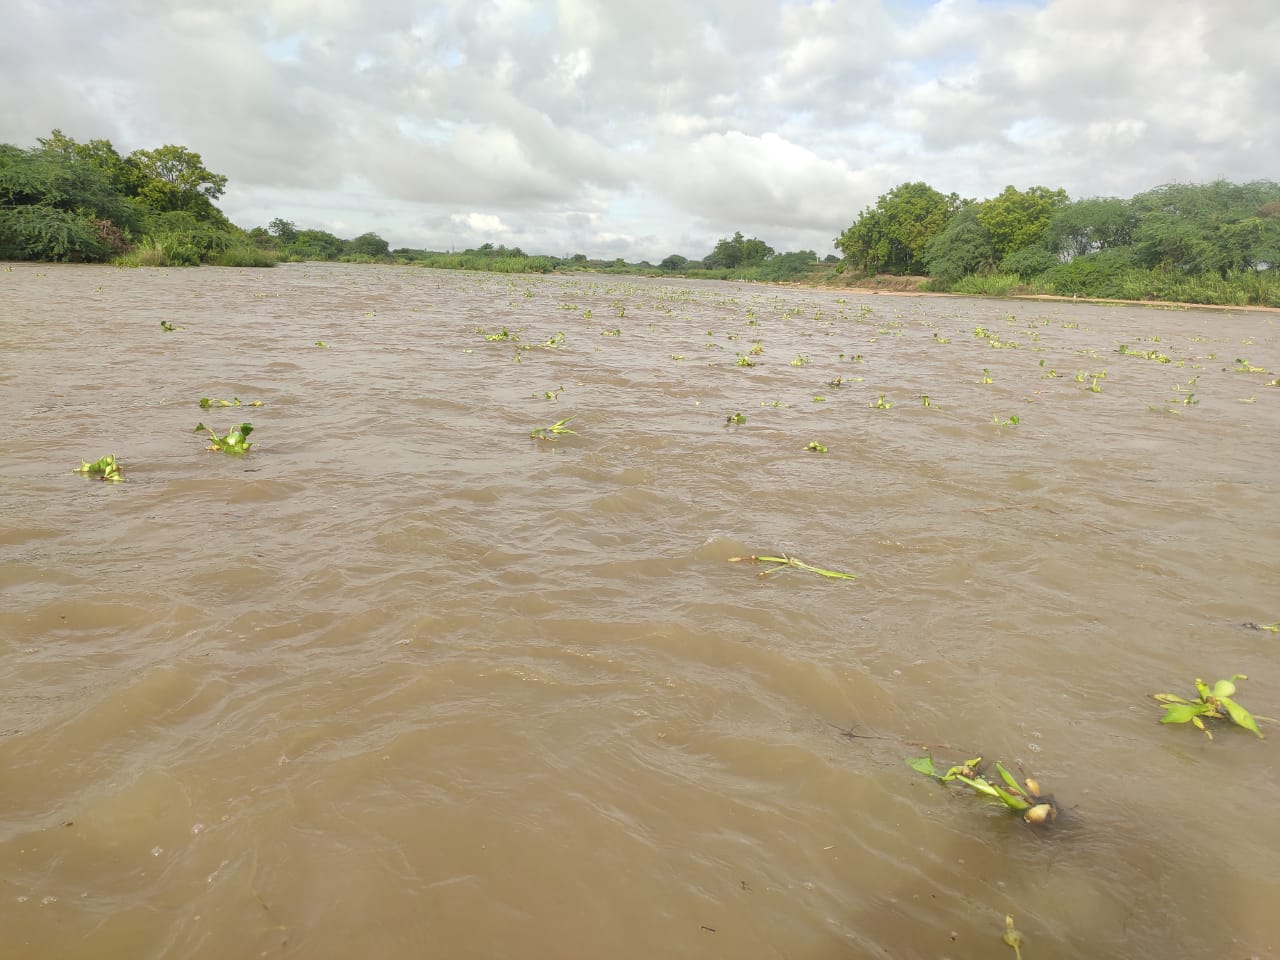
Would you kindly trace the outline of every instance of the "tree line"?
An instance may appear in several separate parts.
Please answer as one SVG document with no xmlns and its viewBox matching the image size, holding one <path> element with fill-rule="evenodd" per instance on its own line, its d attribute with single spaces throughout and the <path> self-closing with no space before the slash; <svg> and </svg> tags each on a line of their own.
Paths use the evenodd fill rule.
<svg viewBox="0 0 1280 960">
<path fill-rule="evenodd" d="M 0 143 L 0 259 L 122 263 L 126 264 L 268 266 L 280 260 L 344 260 L 412 263 L 426 266 L 511 272 L 592 271 L 785 281 L 849 282 L 878 273 L 925 277 L 924 288 L 976 294 L 1004 294 L 1021 291 L 1110 298 L 1280 305 L 1280 184 L 1266 179 L 1247 183 L 1169 184 L 1128 198 L 1071 199 L 1063 189 L 1007 187 L 995 197 L 979 201 L 942 193 L 923 182 L 905 182 L 878 198 L 834 242 L 844 260 L 806 250 L 779 254 L 763 240 L 738 233 L 722 238 L 699 260 L 672 253 L 658 264 L 530 254 L 515 247 L 487 244 L 458 253 L 396 248 L 373 232 L 345 240 L 321 229 L 303 229 L 283 217 L 247 231 L 231 223 L 215 203 L 224 193 L 228 179 L 207 169 L 199 153 L 174 144 L 122 155 L 104 138 L 80 143 L 56 129 L 30 149 Z"/>
<path fill-rule="evenodd" d="M 865 275 L 885 273 L 927 275 L 930 289 L 974 293 L 1008 293 L 1019 289 L 1077 296 L 1280 305 L 1280 183 L 1267 180 L 1238 184 L 1221 180 L 1206 184 L 1169 184 L 1124 199 L 1111 197 L 1071 200 L 1064 190 L 1035 186 L 1022 191 L 1010 185 L 997 196 L 980 201 L 942 193 L 923 182 L 903 183 L 882 196 L 835 240 L 849 271 Z"/>
</svg>

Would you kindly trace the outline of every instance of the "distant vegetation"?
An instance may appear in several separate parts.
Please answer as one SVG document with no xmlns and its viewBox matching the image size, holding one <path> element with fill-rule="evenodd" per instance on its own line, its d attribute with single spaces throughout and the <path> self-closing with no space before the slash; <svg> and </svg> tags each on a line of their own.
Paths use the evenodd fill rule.
<svg viewBox="0 0 1280 960">
<path fill-rule="evenodd" d="M 563 257 L 527 253 L 519 248 L 488 244 L 456 253 L 394 248 L 374 232 L 344 240 L 322 229 L 303 229 L 283 217 L 247 231 L 231 223 L 214 203 L 225 191 L 227 177 L 207 171 L 199 154 L 174 144 L 121 156 L 107 139 L 79 143 L 57 130 L 30 149 L 0 143 L 0 259 L 176 266 L 190 265 L 269 266 L 279 261 L 333 260 L 413 264 L 427 267 L 521 273 L 584 271 L 758 281 L 881 285 L 985 295 L 1032 293 L 1104 298 L 1173 300 L 1206 303 L 1280 305 L 1280 182 L 1168 184 L 1130 198 L 1070 199 L 1063 189 L 1006 187 L 997 197 L 979 201 L 941 193 L 924 182 L 906 182 L 883 195 L 834 241 L 844 259 L 810 250 L 778 253 L 764 241 L 735 232 L 698 260 L 674 253 L 657 263 L 591 259 L 583 252 Z"/>
<path fill-rule="evenodd" d="M 955 194 L 943 195 L 923 182 L 905 183 L 884 195 L 835 240 L 851 274 L 928 274 L 927 289 L 975 294 L 1044 293 L 1071 296 L 1280 306 L 1280 183 L 1265 180 L 1242 184 L 1219 181 L 1205 185 L 1174 184 L 1162 186 L 1130 198 L 1091 198 L 1072 201 L 1064 191 L 1037 186 L 1021 191 L 1010 185 L 1000 195 L 984 201 L 962 200 Z"/>
</svg>

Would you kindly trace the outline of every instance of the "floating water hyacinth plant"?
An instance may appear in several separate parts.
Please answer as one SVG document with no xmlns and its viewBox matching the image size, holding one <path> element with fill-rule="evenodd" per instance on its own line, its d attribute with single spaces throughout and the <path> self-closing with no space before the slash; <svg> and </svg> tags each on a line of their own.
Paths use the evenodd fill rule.
<svg viewBox="0 0 1280 960">
<path fill-rule="evenodd" d="M 1247 679 L 1246 675 L 1236 674 L 1228 680 L 1218 680 L 1212 688 L 1198 678 L 1194 681 L 1199 698 L 1191 701 L 1172 694 L 1152 694 L 1153 698 L 1164 705 L 1166 713 L 1160 722 L 1169 724 L 1190 722 L 1212 740 L 1214 734 L 1204 725 L 1203 718 L 1227 720 L 1252 732 L 1259 738 L 1263 738 L 1254 717 L 1233 699 L 1236 692 L 1235 681 Z"/>
<path fill-rule="evenodd" d="M 808 442 L 805 449 L 812 452 L 823 453 L 827 453 L 829 448 L 816 440 Z"/>
<path fill-rule="evenodd" d="M 124 479 L 121 467 L 113 454 L 108 454 L 91 463 L 83 460 L 81 466 L 72 471 L 90 476 L 95 476 L 106 482 L 120 482 Z"/>
<path fill-rule="evenodd" d="M 247 438 L 255 430 L 250 422 L 245 422 L 231 428 L 224 436 L 220 436 L 213 428 L 205 428 L 209 435 L 211 442 L 208 449 L 234 455 L 242 455 L 248 452 L 253 445 Z"/>
<path fill-rule="evenodd" d="M 791 556 L 771 556 L 754 555 L 742 557 L 730 557 L 728 562 L 747 562 L 772 564 L 775 565 L 761 572 L 760 576 L 764 577 L 789 568 L 793 568 L 816 574 L 828 578 L 853 580 L 858 578 L 852 574 L 817 567 L 803 562 Z"/>
<path fill-rule="evenodd" d="M 167 321 L 161 320 L 160 325 L 163 332 L 172 332 L 183 329 Z"/>
<path fill-rule="evenodd" d="M 1022 813 L 1024 821 L 1034 826 L 1042 826 L 1056 819 L 1059 809 L 1052 797 L 1043 794 L 1037 781 L 1025 775 L 1022 784 L 998 761 L 993 764 L 1002 784 L 987 778 L 980 770 L 983 758 L 977 757 L 951 767 L 944 774 L 938 771 L 931 756 L 908 758 L 905 762 L 911 768 L 944 784 L 954 781 L 964 783 L 981 796 L 1001 801 L 1010 810 Z"/>
<path fill-rule="evenodd" d="M 546 427 L 536 428 L 530 432 L 530 438 L 554 442 L 562 435 L 576 435 L 575 431 L 566 426 L 577 415 L 572 415 Z"/>
<path fill-rule="evenodd" d="M 1015 960 L 1021 960 L 1021 954 L 1020 949 L 1024 941 L 1023 935 L 1015 928 L 1012 915 L 1006 915 L 1005 922 L 1005 930 L 1002 938 L 1003 942 L 1014 950 L 1015 956 Z"/>
<path fill-rule="evenodd" d="M 227 407 L 244 405 L 254 407 L 260 407 L 264 405 L 264 402 L 259 400 L 246 403 L 242 402 L 239 398 L 234 398 L 230 401 L 223 399 L 204 397 L 198 402 L 201 409 L 208 409 L 215 406 Z"/>
<path fill-rule="evenodd" d="M 745 424 L 747 419 L 743 413 L 739 411 L 729 415 L 726 418 L 726 425 L 741 425 Z"/>
<path fill-rule="evenodd" d="M 886 410 L 892 408 L 893 402 L 886 400 L 886 395 L 881 393 L 875 401 L 869 402 L 869 407 L 875 409 L 882 409 Z"/>
</svg>

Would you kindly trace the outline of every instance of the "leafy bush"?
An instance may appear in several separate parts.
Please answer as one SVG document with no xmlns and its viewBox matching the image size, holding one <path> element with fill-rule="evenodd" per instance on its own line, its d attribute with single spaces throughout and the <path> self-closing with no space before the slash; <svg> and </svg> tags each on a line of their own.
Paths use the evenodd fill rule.
<svg viewBox="0 0 1280 960">
<path fill-rule="evenodd" d="M 961 294 L 993 296 L 1007 296 L 1024 287 L 1022 280 L 1017 274 L 995 273 L 986 275 L 973 274 L 964 277 L 950 285 L 950 291 Z"/>
<path fill-rule="evenodd" d="M 257 268 L 274 266 L 276 262 L 275 256 L 269 251 L 253 246 L 241 244 L 229 248 L 215 255 L 212 261 L 215 265 L 227 267 L 248 267 Z"/>
<path fill-rule="evenodd" d="M 1133 269 L 1134 257 L 1131 247 L 1111 247 L 1098 252 L 1076 257 L 1068 263 L 1056 265 L 1040 275 L 1039 280 L 1056 294 L 1066 296 L 1089 296 L 1107 298 L 1125 298 L 1126 279 Z"/>
<path fill-rule="evenodd" d="M 1006 274 L 1015 274 L 1025 281 L 1030 279 L 1058 265 L 1059 260 L 1053 253 L 1041 246 L 1035 245 L 1025 247 L 1006 256 L 1000 263 L 999 272 Z"/>
<path fill-rule="evenodd" d="M 87 214 L 63 210 L 41 203 L 10 207 L 0 207 L 0 257 L 17 260 L 70 261 L 101 261 L 114 251 L 97 220 Z"/>
</svg>

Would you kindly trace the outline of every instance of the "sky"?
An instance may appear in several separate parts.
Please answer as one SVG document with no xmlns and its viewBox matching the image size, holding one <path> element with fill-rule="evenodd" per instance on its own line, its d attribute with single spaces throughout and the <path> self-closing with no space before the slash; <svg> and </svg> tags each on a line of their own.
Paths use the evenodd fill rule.
<svg viewBox="0 0 1280 960">
<path fill-rule="evenodd" d="M 121 153 L 175 143 L 200 153 L 207 168 L 230 179 L 219 206 L 241 227 L 264 226 L 277 217 L 349 238 L 372 230 L 396 247 L 458 250 L 488 242 L 539 253 L 657 261 L 672 253 L 699 259 L 737 230 L 783 251 L 833 252 L 833 240 L 882 194 L 909 180 L 981 200 L 1010 185 L 1064 187 L 1072 197 L 1132 195 L 1165 183 L 1280 179 L 1280 4 L 1269 0 L 423 0 L 0 0 L 0 141 L 27 147 L 56 128 L 78 140 L 108 138 Z"/>
</svg>

